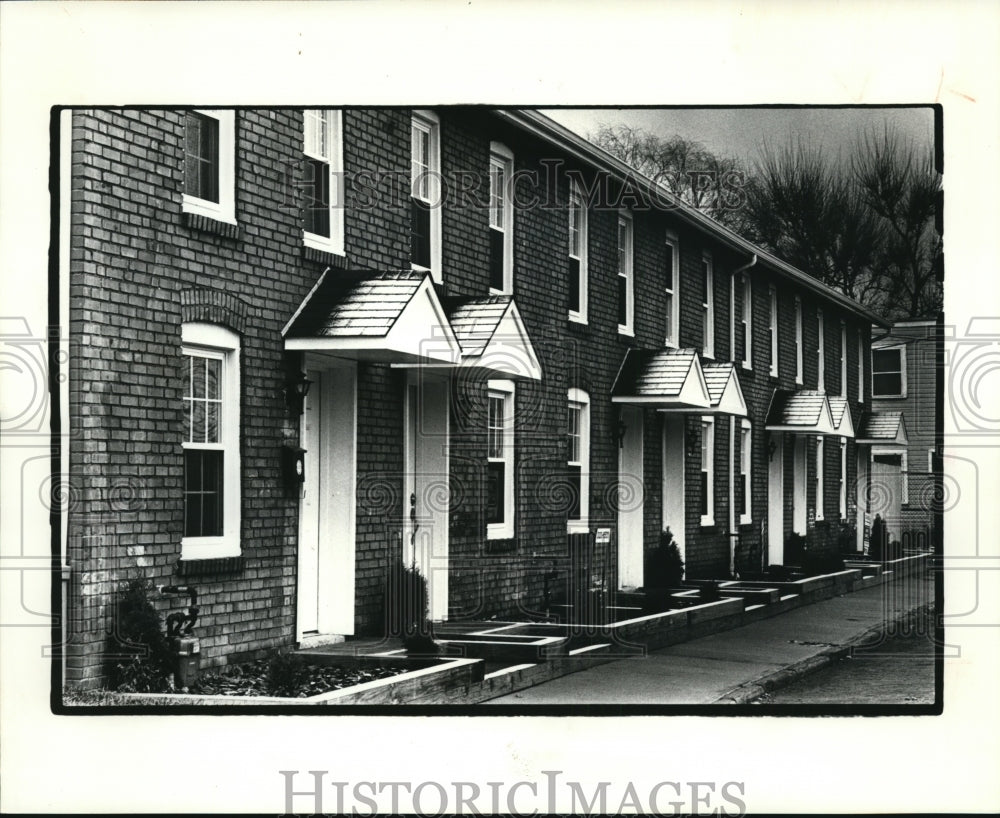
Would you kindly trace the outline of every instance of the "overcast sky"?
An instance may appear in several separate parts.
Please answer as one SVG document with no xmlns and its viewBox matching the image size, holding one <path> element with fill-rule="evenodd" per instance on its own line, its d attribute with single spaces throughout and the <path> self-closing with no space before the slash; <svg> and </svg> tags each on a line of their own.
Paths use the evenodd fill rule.
<svg viewBox="0 0 1000 818">
<path fill-rule="evenodd" d="M 896 125 L 903 134 L 930 149 L 933 144 L 933 110 L 929 107 L 899 108 L 858 107 L 854 108 L 756 108 L 676 109 L 662 108 L 628 109 L 541 109 L 549 116 L 585 137 L 601 123 L 621 123 L 641 127 L 666 137 L 676 134 L 701 142 L 714 154 L 732 156 L 743 161 L 757 157 L 759 148 L 765 141 L 775 147 L 783 147 L 792 138 L 801 137 L 847 159 L 856 133 L 874 125 L 880 127 L 886 120 Z"/>
</svg>

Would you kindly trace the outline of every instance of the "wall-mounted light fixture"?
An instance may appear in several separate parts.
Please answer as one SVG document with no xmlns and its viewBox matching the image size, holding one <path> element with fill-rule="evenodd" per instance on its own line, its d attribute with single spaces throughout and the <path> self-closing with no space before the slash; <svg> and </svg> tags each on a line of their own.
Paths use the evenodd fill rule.
<svg viewBox="0 0 1000 818">
<path fill-rule="evenodd" d="M 687 455 L 692 458 L 700 454 L 701 442 L 701 429 L 700 424 L 696 425 L 687 424 L 686 435 Z"/>
<path fill-rule="evenodd" d="M 769 463 L 772 459 L 777 449 L 777 443 L 773 439 L 768 442 L 768 457 Z"/>
<path fill-rule="evenodd" d="M 614 438 L 617 443 L 619 448 L 623 448 L 623 443 L 624 437 L 627 431 L 627 426 L 624 422 L 621 409 L 617 409 L 616 424 L 614 434 Z"/>
<path fill-rule="evenodd" d="M 291 413 L 297 416 L 302 414 L 304 410 L 304 401 L 309 392 L 312 383 L 303 372 L 295 368 L 289 368 L 286 373 L 285 388 L 286 403 Z"/>
</svg>

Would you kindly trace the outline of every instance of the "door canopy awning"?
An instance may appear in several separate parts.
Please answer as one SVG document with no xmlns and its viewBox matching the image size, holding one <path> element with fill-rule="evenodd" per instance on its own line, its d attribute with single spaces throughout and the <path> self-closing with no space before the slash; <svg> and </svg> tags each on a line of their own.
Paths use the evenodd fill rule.
<svg viewBox="0 0 1000 818">
<path fill-rule="evenodd" d="M 776 431 L 815 435 L 839 435 L 833 420 L 829 402 L 825 393 L 817 390 L 793 390 L 775 389 L 766 418 L 765 427 L 768 431 Z"/>
<path fill-rule="evenodd" d="M 703 363 L 702 368 L 708 391 L 713 413 L 726 414 L 743 417 L 747 417 L 748 413 L 745 401 L 733 363 L 729 362 Z"/>
<path fill-rule="evenodd" d="M 866 413 L 863 417 L 860 426 L 857 442 L 876 446 L 904 448 L 909 445 L 902 411 L 878 411 Z"/>
<path fill-rule="evenodd" d="M 491 296 L 477 299 L 445 299 L 444 304 L 450 323 L 461 349 L 461 366 L 478 367 L 498 375 L 536 380 L 542 380 L 542 368 L 516 304 L 511 296 Z"/>
<path fill-rule="evenodd" d="M 855 431 L 847 399 L 843 397 L 829 397 L 828 400 L 830 407 L 832 420 L 837 434 L 842 437 L 855 438 Z"/>
<path fill-rule="evenodd" d="M 705 377 L 695 349 L 676 349 L 650 350 L 628 349 L 612 390 L 612 403 L 649 406 L 664 411 L 690 411 L 707 412 L 712 410 L 712 404 Z"/>
<path fill-rule="evenodd" d="M 406 271 L 380 273 L 336 271 L 327 268 L 282 331 L 286 350 L 320 352 L 352 359 L 406 364 L 429 363 L 456 365 L 461 361 L 461 348 L 428 274 Z"/>
</svg>

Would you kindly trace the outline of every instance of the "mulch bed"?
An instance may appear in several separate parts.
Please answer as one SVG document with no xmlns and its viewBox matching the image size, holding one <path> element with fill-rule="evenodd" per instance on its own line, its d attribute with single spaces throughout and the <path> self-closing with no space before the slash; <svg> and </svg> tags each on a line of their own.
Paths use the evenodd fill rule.
<svg viewBox="0 0 1000 818">
<path fill-rule="evenodd" d="M 304 698 L 405 673 L 414 669 L 399 665 L 380 666 L 360 669 L 306 664 L 302 663 L 302 671 L 294 685 L 275 693 L 268 685 L 268 660 L 259 660 L 254 662 L 226 667 L 218 671 L 204 672 L 186 692 L 203 695 L 242 696 L 285 696 L 293 698 Z"/>
</svg>

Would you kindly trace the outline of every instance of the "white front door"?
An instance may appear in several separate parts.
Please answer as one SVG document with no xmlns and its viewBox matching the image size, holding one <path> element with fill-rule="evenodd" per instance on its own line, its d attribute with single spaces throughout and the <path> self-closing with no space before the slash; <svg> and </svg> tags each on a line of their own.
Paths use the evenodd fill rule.
<svg viewBox="0 0 1000 818">
<path fill-rule="evenodd" d="M 321 369 L 312 361 L 306 375 L 313 383 L 304 405 L 300 439 L 305 450 L 305 480 L 301 489 L 297 570 L 297 640 L 304 645 L 335 641 L 354 632 L 355 580 L 356 386 L 356 368 L 354 364 Z"/>
<path fill-rule="evenodd" d="M 784 433 L 772 431 L 769 435 L 769 455 L 768 478 L 767 558 L 768 564 L 783 565 L 784 528 L 783 515 L 784 494 L 783 489 L 783 466 L 784 460 L 783 443 Z"/>
<path fill-rule="evenodd" d="M 684 474 L 685 456 L 684 447 L 685 425 L 685 415 L 663 413 L 662 480 L 662 529 L 670 529 L 683 559 L 685 552 L 684 545 L 686 537 L 684 490 Z"/>
<path fill-rule="evenodd" d="M 795 533 L 805 535 L 807 531 L 807 445 L 808 437 L 797 433 L 794 437 L 793 464 L 793 515 L 792 526 Z"/>
<path fill-rule="evenodd" d="M 873 454 L 871 466 L 870 514 L 873 522 L 876 515 L 880 515 L 884 523 L 890 541 L 902 539 L 901 501 L 902 497 L 902 463 L 900 455 L 888 454 Z"/>
<path fill-rule="evenodd" d="M 620 411 L 623 426 L 619 452 L 618 531 L 618 570 L 619 588 L 637 588 L 643 586 L 644 538 L 644 498 L 643 439 L 644 426 L 642 409 L 624 405 Z"/>
<path fill-rule="evenodd" d="M 412 370 L 406 384 L 404 403 L 404 487 L 403 558 L 405 566 L 416 566 L 427 581 L 429 614 L 432 621 L 444 621 L 448 614 L 450 482 L 448 448 L 450 382 L 447 377 L 437 377 Z"/>
</svg>

